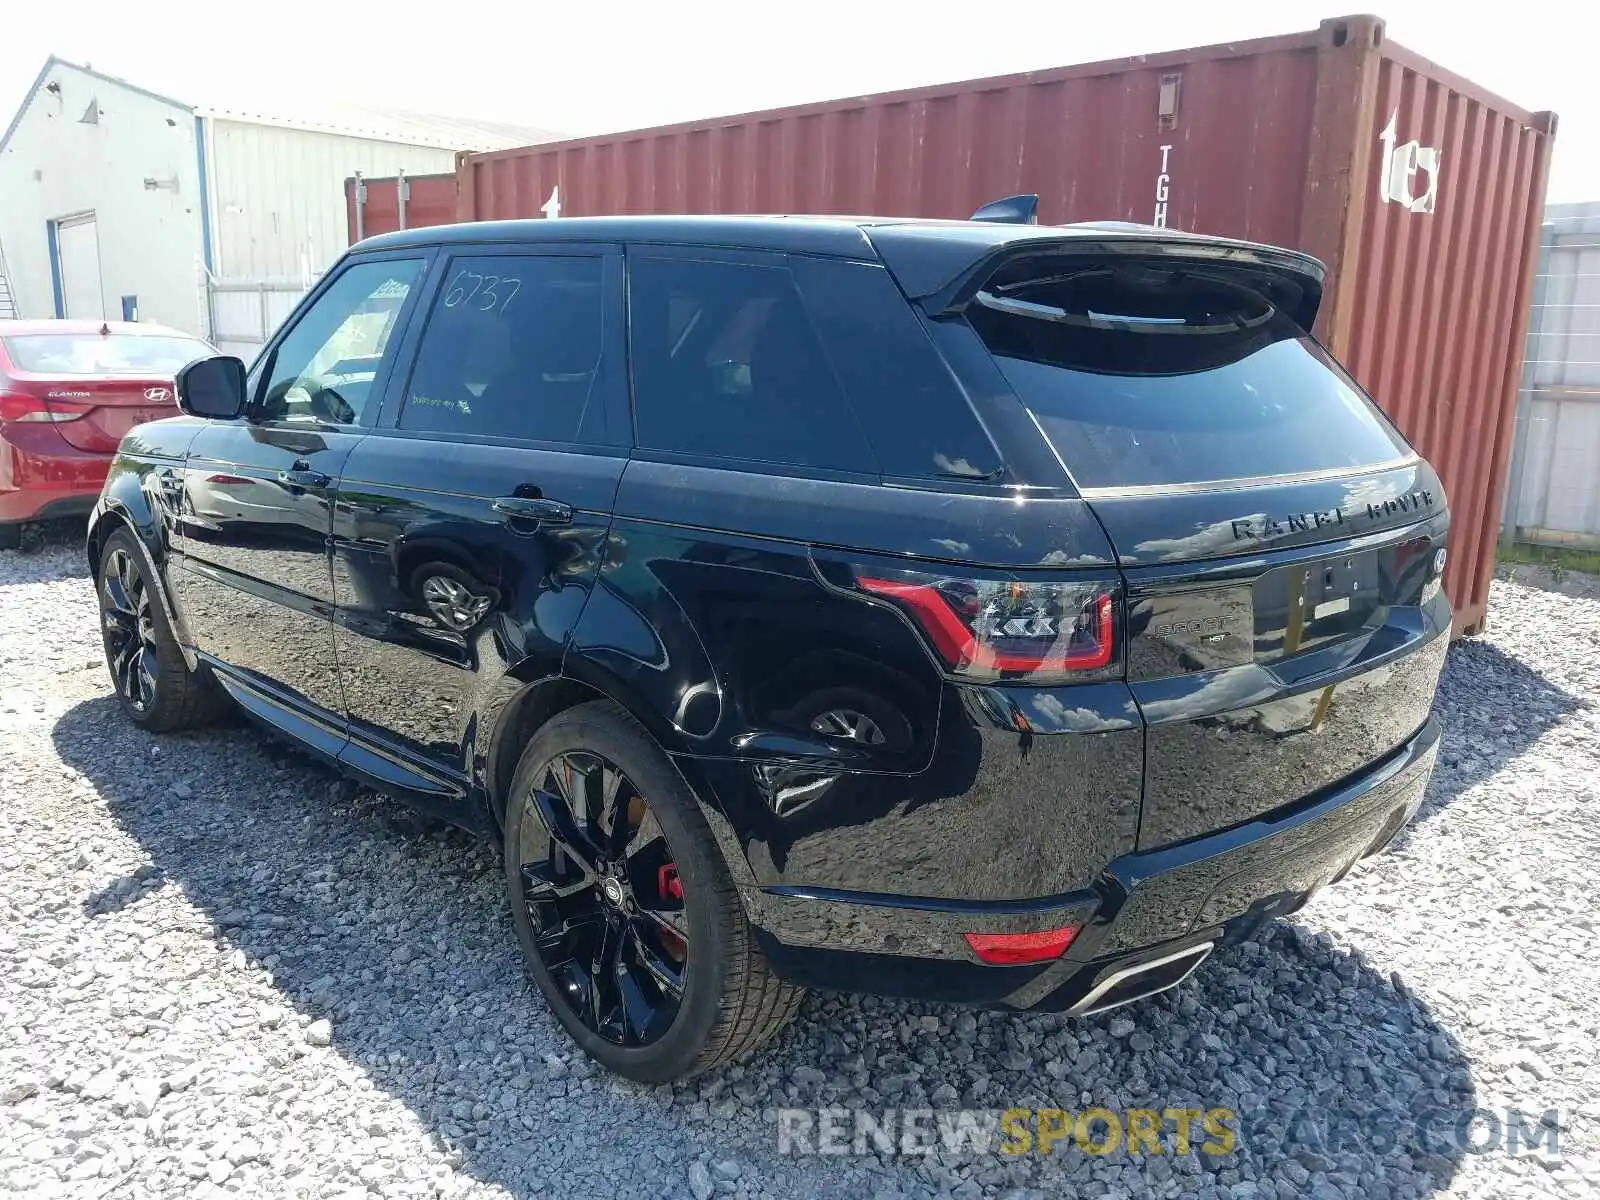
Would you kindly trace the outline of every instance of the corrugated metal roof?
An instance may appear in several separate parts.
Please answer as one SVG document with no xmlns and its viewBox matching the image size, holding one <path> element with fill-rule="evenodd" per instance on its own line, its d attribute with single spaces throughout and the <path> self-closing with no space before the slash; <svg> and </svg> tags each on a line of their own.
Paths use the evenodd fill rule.
<svg viewBox="0 0 1600 1200">
<path fill-rule="evenodd" d="M 278 99 L 263 107 L 237 102 L 230 105 L 204 106 L 157 93 L 123 79 L 53 55 L 49 57 L 0 140 L 2 149 L 52 68 L 58 66 L 193 111 L 198 115 L 242 123 L 305 130 L 393 143 L 455 150 L 492 151 L 562 139 L 568 135 L 538 127 L 381 108 L 347 101 L 319 103 L 302 111 L 287 110 Z"/>
<path fill-rule="evenodd" d="M 247 106 L 197 108 L 198 114 L 216 119 L 286 128 L 294 128 L 388 142 L 459 150 L 488 151 L 559 140 L 566 134 L 536 127 L 383 108 L 342 101 L 319 104 L 302 112 L 290 112 L 275 103 L 270 113 Z"/>
</svg>

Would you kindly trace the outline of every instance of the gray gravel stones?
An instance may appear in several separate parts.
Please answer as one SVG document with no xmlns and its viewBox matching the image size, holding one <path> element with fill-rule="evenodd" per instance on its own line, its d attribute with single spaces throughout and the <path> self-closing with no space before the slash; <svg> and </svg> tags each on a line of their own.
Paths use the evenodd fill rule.
<svg viewBox="0 0 1600 1200">
<path fill-rule="evenodd" d="M 147 737 L 120 719 L 110 699 L 81 552 L 72 544 L 31 557 L 0 554 L 0 1191 L 33 1197 L 562 1197 L 1157 1196 L 1161 1197 L 1556 1196 L 1600 1190 L 1600 962 L 1593 900 L 1600 886 L 1600 599 L 1497 582 L 1488 637 L 1453 649 L 1440 702 L 1450 728 L 1426 807 L 1398 843 L 1296 917 L 1221 953 L 1175 993 L 1097 1020 L 1003 1014 L 836 995 L 813 996 L 794 1027 L 758 1058 L 680 1087 L 645 1089 L 604 1076 L 574 1049 L 526 982 L 503 907 L 493 853 L 456 833 L 398 819 L 390 802 L 346 787 L 298 753 L 241 724 L 167 738 Z M 1233 1152 L 1091 1156 L 1064 1142 L 1051 1154 L 1006 1155 L 955 1141 L 923 1154 L 779 1155 L 777 1110 L 1089 1107 L 1230 1108 L 1242 1115 Z M 1559 1122 L 1560 1156 L 1471 1149 L 1417 1128 L 1510 1109 Z"/>
</svg>

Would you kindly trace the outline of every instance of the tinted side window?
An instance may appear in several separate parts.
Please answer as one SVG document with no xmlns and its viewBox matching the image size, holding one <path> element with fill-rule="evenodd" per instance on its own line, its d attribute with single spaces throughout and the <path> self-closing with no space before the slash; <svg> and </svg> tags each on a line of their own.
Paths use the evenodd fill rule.
<svg viewBox="0 0 1600 1200">
<path fill-rule="evenodd" d="M 604 406 L 600 398 L 604 312 L 603 259 L 596 256 L 508 255 L 454 258 L 428 317 L 404 398 L 398 426 L 405 429 L 523 439 L 568 442 L 600 438 L 604 431 Z"/>
<path fill-rule="evenodd" d="M 873 264 L 797 256 L 790 260 L 809 313 L 827 348 L 830 360 L 844 385 L 855 416 L 866 433 L 884 472 L 890 476 L 983 479 L 999 474 L 1002 464 L 999 454 L 907 302 L 885 268 Z"/>
<path fill-rule="evenodd" d="M 298 319 L 276 348 L 261 401 L 261 417 L 270 420 L 303 420 L 351 424 L 359 422 L 386 354 L 401 311 L 424 266 L 421 259 L 365 261 L 346 268 Z"/>
<path fill-rule="evenodd" d="M 639 446 L 656 450 L 877 474 L 879 468 L 819 342 L 789 271 L 783 267 L 712 261 L 633 257 L 630 262 L 630 315 L 636 429 Z"/>
</svg>

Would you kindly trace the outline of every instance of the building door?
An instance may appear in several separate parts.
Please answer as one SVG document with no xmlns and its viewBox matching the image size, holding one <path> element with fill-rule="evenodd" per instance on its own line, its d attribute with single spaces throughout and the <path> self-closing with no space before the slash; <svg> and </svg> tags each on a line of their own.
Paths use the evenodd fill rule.
<svg viewBox="0 0 1600 1200">
<path fill-rule="evenodd" d="M 105 319 L 101 278 L 96 216 L 93 212 L 59 220 L 54 223 L 60 308 L 59 315 L 78 319 Z"/>
</svg>

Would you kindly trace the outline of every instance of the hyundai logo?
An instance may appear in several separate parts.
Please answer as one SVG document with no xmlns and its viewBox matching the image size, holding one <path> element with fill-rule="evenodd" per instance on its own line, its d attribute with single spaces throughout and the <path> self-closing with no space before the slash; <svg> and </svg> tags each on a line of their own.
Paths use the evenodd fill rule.
<svg viewBox="0 0 1600 1200">
<path fill-rule="evenodd" d="M 170 399 L 171 395 L 170 389 L 163 387 L 150 387 L 145 389 L 144 396 L 148 401 L 157 402 L 164 402 Z"/>
</svg>

